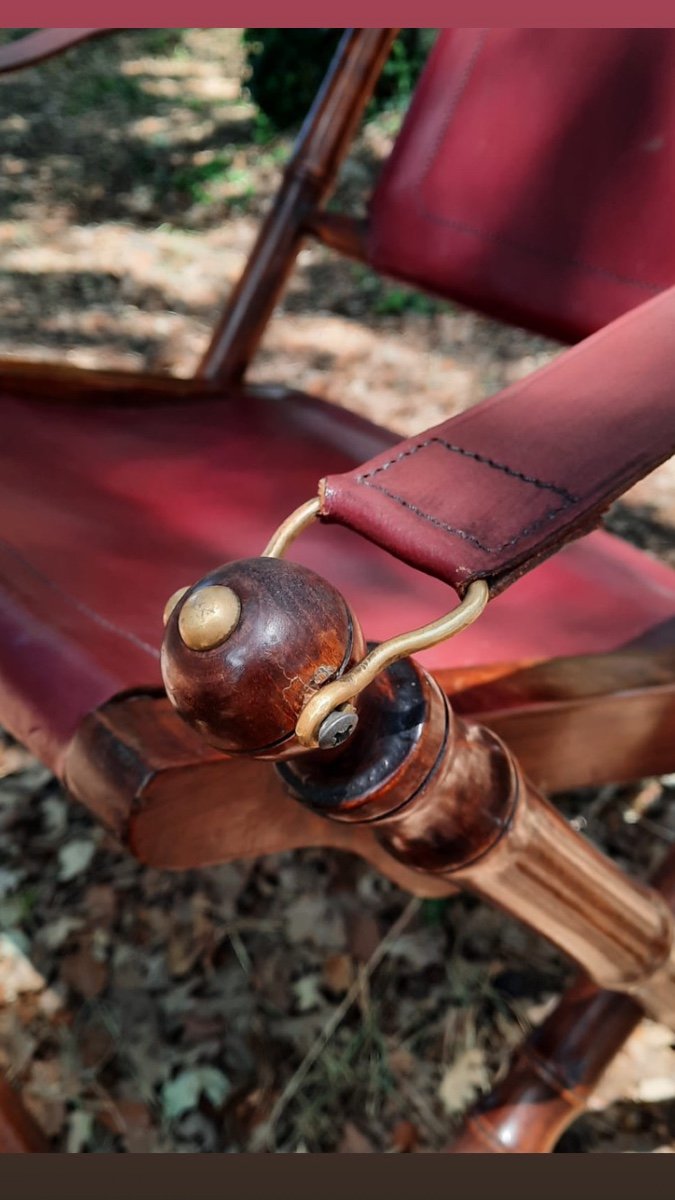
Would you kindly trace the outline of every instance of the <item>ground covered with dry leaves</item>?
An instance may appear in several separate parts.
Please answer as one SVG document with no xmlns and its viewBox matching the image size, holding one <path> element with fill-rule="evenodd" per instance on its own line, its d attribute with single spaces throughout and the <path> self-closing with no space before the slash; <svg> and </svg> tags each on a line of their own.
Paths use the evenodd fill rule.
<svg viewBox="0 0 675 1200">
<path fill-rule="evenodd" d="M 441 1148 L 469 1105 L 502 1071 L 513 1047 L 555 1000 L 572 972 L 550 946 L 470 897 L 418 903 L 349 855 L 313 850 L 208 870 L 170 874 L 140 868 L 64 793 L 47 771 L 7 738 L 0 742 L 0 1061 L 56 1148 L 69 1151 L 409 1151 Z M 242 66 L 236 30 L 126 32 L 0 84 L 0 354 L 190 374 L 276 183 L 290 139 L 267 139 L 241 84 Z M 315 247 L 307 247 L 257 361 L 252 377 L 293 383 L 407 433 L 425 427 L 549 360 L 558 346 L 400 287 Z M 669 1030 L 646 1020 L 605 1078 L 587 1114 L 562 1139 L 560 1151 L 663 1150 L 675 1148 L 675 1055 Z M 556 798 L 575 825 L 637 875 L 649 872 L 675 836 L 671 778 Z M 636 488 L 609 516 L 615 531 L 674 563 L 675 478 L 667 466 Z M 342 174 L 338 194 L 342 205 L 357 213 L 400 121 L 396 112 L 368 121 Z"/>
</svg>

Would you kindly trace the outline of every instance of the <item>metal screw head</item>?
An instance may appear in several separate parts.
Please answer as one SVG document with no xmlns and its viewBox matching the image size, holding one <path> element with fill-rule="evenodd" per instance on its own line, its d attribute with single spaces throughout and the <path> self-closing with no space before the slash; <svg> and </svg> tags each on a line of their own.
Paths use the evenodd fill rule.
<svg viewBox="0 0 675 1200">
<path fill-rule="evenodd" d="M 239 598 L 232 589 L 224 585 L 210 585 L 199 589 L 187 598 L 182 607 L 178 620 L 178 630 L 183 641 L 190 649 L 200 651 L 213 649 L 227 639 L 237 626 L 241 613 L 241 604 Z"/>
<path fill-rule="evenodd" d="M 337 710 L 329 714 L 324 720 L 319 728 L 317 741 L 320 749 L 332 749 L 344 743 L 352 734 L 358 724 L 358 714 L 352 709 L 346 709 L 342 711 Z"/>
</svg>

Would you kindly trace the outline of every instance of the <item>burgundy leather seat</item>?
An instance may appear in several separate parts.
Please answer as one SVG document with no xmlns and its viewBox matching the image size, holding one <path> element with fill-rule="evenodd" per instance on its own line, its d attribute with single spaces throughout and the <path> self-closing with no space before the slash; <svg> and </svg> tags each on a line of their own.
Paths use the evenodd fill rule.
<svg viewBox="0 0 675 1200">
<path fill-rule="evenodd" d="M 373 267 L 502 317 L 571 341 L 587 335 L 675 282 L 675 241 L 671 235 L 675 197 L 675 29 L 460 29 L 441 32 L 372 200 L 369 254 Z"/>
<path fill-rule="evenodd" d="M 3 437 L 0 441 L 0 722 L 57 770 L 80 721 L 90 711 L 119 693 L 162 688 L 157 657 L 162 635 L 161 615 L 167 596 L 221 562 L 261 551 L 274 528 L 293 508 L 315 494 L 318 478 L 366 459 L 395 441 L 391 434 L 323 402 L 294 393 L 258 395 L 234 391 L 221 398 L 139 405 L 43 401 L 2 394 Z M 426 653 L 425 661 L 436 666 L 529 660 L 615 648 L 675 616 L 675 573 L 606 533 L 596 533 L 558 554 L 493 601 L 479 622 L 457 639 Z M 314 526 L 303 535 L 292 553 L 334 580 L 350 599 L 369 637 L 381 638 L 431 619 L 456 604 L 455 594 L 435 580 L 413 571 L 356 536 L 338 528 Z"/>
<path fill-rule="evenodd" d="M 369 459 L 397 438 L 322 402 L 293 393 L 229 391 L 223 398 L 133 404 L 63 401 L 56 398 L 43 402 L 0 393 L 0 722 L 55 768 L 86 713 L 121 692 L 161 688 L 158 660 L 163 605 L 170 594 L 222 561 L 258 554 L 281 519 L 316 492 L 317 480 Z M 584 336 L 675 281 L 675 239 L 671 238 L 675 195 L 675 30 L 506 30 L 445 32 L 441 34 L 371 204 L 370 254 L 376 268 L 512 319 L 571 338 Z M 422 656 L 435 667 L 537 659 L 615 649 L 675 617 L 675 572 L 606 534 L 596 533 L 560 552 L 492 602 L 481 619 L 459 638 Z M 356 536 L 333 526 L 309 529 L 293 551 L 299 558 L 332 577 L 350 599 L 370 638 L 381 638 L 428 621 L 456 603 L 454 594 L 436 581 L 412 571 Z M 649 404 L 648 379 L 642 379 L 645 406 Z"/>
</svg>

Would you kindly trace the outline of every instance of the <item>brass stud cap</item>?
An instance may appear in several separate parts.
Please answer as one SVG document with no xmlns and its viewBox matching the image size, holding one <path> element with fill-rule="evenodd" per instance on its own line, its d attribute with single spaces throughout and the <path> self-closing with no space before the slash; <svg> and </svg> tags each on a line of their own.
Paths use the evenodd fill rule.
<svg viewBox="0 0 675 1200">
<path fill-rule="evenodd" d="M 189 590 L 189 586 L 185 586 L 176 590 L 168 599 L 164 608 L 163 615 L 163 624 L 166 626 L 173 611 L 176 606 L 183 597 Z"/>
<path fill-rule="evenodd" d="M 187 647 L 193 650 L 200 651 L 212 649 L 224 642 L 235 629 L 240 619 L 241 605 L 239 598 L 231 588 L 223 585 L 208 585 L 194 592 L 184 603 L 178 618 L 178 627 L 181 638 Z"/>
</svg>

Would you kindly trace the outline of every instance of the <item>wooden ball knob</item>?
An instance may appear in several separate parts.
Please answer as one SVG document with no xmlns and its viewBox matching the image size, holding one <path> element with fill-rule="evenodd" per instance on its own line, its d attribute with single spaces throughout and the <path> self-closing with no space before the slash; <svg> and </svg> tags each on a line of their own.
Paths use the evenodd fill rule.
<svg viewBox="0 0 675 1200">
<path fill-rule="evenodd" d="M 256 558 L 229 563 L 170 600 L 162 654 L 162 671 L 167 694 L 178 712 L 212 744 L 225 751 L 280 759 L 300 750 L 295 738 L 295 724 L 307 700 L 319 687 L 340 675 L 363 654 L 363 637 L 340 593 L 314 572 L 296 563 L 272 558 Z"/>
</svg>

